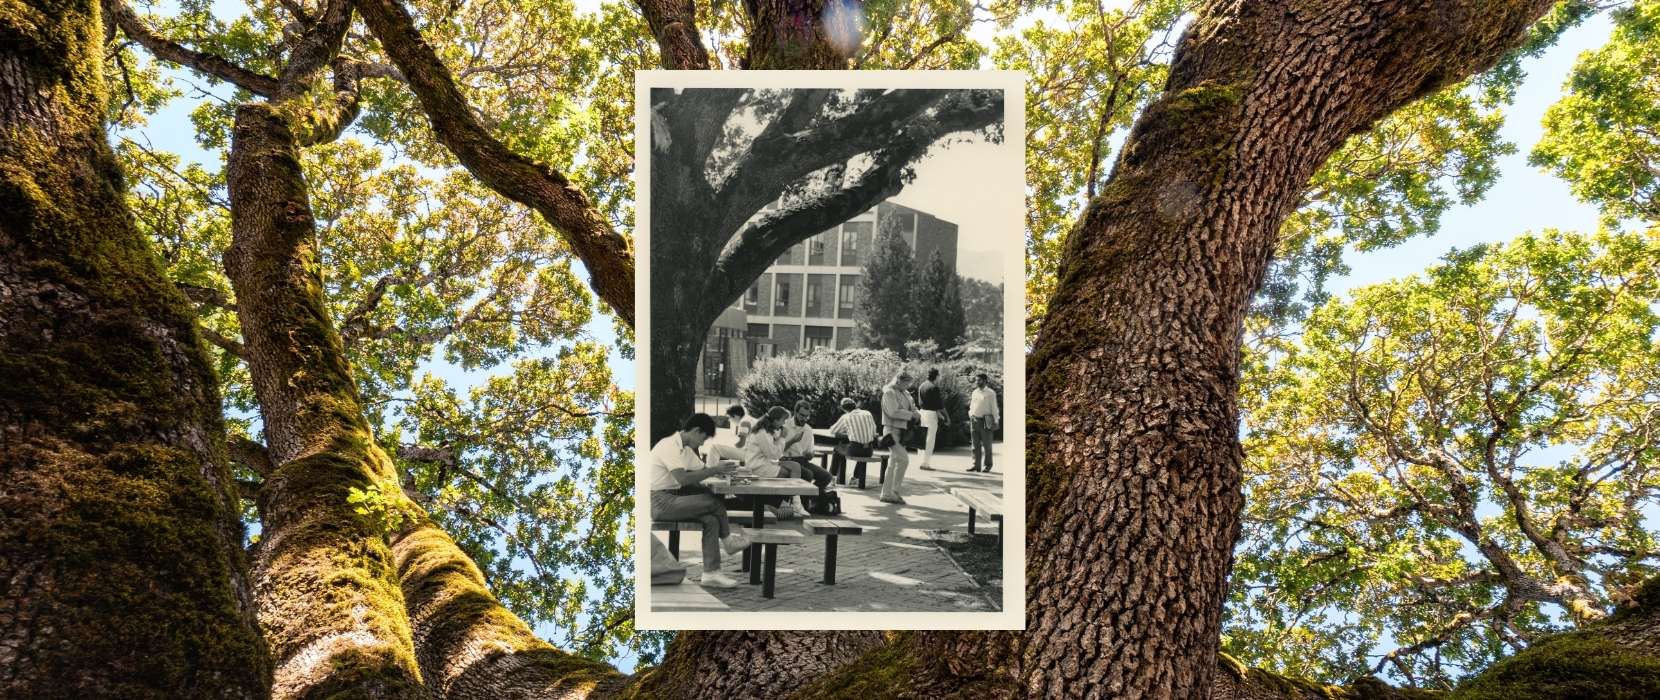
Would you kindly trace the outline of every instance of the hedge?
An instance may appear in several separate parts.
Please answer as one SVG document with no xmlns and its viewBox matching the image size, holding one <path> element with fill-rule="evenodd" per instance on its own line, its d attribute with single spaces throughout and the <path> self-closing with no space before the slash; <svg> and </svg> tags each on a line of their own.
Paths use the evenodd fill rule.
<svg viewBox="0 0 1660 700">
<path fill-rule="evenodd" d="M 798 400 L 806 400 L 812 408 L 812 426 L 827 429 L 840 415 L 839 401 L 844 397 L 850 397 L 879 418 L 881 389 L 897 372 L 902 362 L 893 351 L 866 349 L 831 350 L 822 348 L 805 355 L 791 355 L 766 358 L 756 364 L 738 387 L 738 398 L 752 416 L 774 405 L 792 409 Z M 939 385 L 950 421 L 936 441 L 936 449 L 968 443 L 968 404 L 974 376 L 982 371 L 986 373 L 994 390 L 1003 397 L 1001 368 L 970 360 L 953 360 L 933 363 L 908 362 L 907 367 L 919 385 L 930 367 L 940 371 Z M 922 445 L 920 430 L 915 439 L 906 441 L 914 448 Z"/>
</svg>

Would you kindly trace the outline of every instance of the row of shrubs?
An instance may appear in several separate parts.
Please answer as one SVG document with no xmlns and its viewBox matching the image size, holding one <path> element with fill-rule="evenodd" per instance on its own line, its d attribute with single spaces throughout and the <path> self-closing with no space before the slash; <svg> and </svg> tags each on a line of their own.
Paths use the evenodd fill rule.
<svg viewBox="0 0 1660 700">
<path fill-rule="evenodd" d="M 841 414 L 839 403 L 842 398 L 851 397 L 880 420 L 881 389 L 895 376 L 903 364 L 916 379 L 911 388 L 914 398 L 917 386 L 926 378 L 928 369 L 939 369 L 940 376 L 936 383 L 941 390 L 949 425 L 943 426 L 936 442 L 936 449 L 969 444 L 968 419 L 969 400 L 977 373 L 986 373 L 1001 402 L 1003 395 L 1003 380 L 1001 368 L 971 360 L 953 360 L 934 362 L 906 362 L 890 350 L 860 349 L 835 350 L 820 348 L 809 354 L 766 358 L 757 363 L 740 383 L 738 389 L 738 399 L 752 415 L 774 405 L 793 409 L 797 400 L 806 400 L 812 408 L 812 425 L 819 428 L 830 427 Z M 913 431 L 914 435 L 906 443 L 913 447 L 922 446 L 923 431 Z M 1002 437 L 1000 424 L 997 437 Z"/>
</svg>

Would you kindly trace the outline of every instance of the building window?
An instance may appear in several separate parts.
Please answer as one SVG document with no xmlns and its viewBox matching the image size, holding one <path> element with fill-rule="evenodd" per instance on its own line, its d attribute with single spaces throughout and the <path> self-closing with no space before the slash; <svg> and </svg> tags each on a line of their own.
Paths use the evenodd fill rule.
<svg viewBox="0 0 1660 700">
<path fill-rule="evenodd" d="M 856 278 L 848 276 L 844 276 L 839 280 L 838 303 L 839 309 L 844 312 L 851 312 L 856 302 Z"/>
<path fill-rule="evenodd" d="M 775 297 L 775 307 L 776 313 L 780 314 L 785 313 L 789 305 L 790 291 L 789 279 L 780 276 L 777 282 Z"/>
<path fill-rule="evenodd" d="M 826 256 L 828 247 L 824 235 L 820 234 L 815 236 L 808 241 L 808 264 L 813 265 L 823 265 L 828 263 Z"/>
<path fill-rule="evenodd" d="M 862 238 L 868 240 L 873 226 L 868 222 L 849 222 L 842 225 L 840 240 L 840 258 L 839 265 L 844 266 L 860 266 L 860 243 Z"/>
<path fill-rule="evenodd" d="M 828 327 L 814 326 L 806 326 L 804 336 L 804 350 L 809 351 L 820 348 L 830 348 L 833 343 L 833 329 Z"/>
<path fill-rule="evenodd" d="M 809 310 L 817 308 L 819 301 L 818 286 L 810 283 L 806 285 L 806 305 Z"/>
<path fill-rule="evenodd" d="M 747 291 L 744 299 L 744 303 L 749 306 L 756 306 L 759 302 L 759 282 L 752 284 Z"/>
</svg>

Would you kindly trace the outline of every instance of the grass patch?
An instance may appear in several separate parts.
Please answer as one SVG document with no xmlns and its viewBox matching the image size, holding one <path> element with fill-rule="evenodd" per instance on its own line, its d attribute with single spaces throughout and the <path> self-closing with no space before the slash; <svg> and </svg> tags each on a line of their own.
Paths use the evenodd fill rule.
<svg viewBox="0 0 1660 700">
<path fill-rule="evenodd" d="M 983 593 L 997 609 L 1002 609 L 1003 593 L 1003 558 L 996 534 L 977 533 L 971 536 L 960 532 L 943 533 L 936 537 L 936 542 L 954 562 L 979 584 L 979 592 Z"/>
</svg>

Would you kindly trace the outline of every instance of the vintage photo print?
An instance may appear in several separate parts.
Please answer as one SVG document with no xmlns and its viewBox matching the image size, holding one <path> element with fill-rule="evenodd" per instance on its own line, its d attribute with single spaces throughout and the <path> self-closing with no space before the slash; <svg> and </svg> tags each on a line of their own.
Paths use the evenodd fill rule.
<svg viewBox="0 0 1660 700">
<path fill-rule="evenodd" d="M 1023 86 L 1021 74 L 1009 72 L 650 72 L 640 72 L 637 87 L 638 409 L 636 506 L 637 626 L 643 629 L 1020 629 L 1024 625 Z"/>
</svg>

